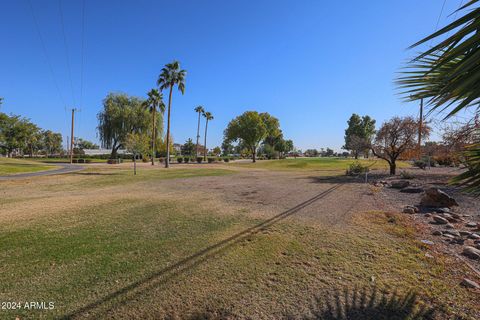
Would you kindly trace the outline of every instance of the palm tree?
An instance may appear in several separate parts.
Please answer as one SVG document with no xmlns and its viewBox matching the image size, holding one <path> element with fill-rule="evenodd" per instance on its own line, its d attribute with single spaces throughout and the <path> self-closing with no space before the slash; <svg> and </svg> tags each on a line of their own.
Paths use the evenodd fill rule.
<svg viewBox="0 0 480 320">
<path fill-rule="evenodd" d="M 171 106 L 173 86 L 177 85 L 179 90 L 183 96 L 185 89 L 185 83 L 186 71 L 180 68 L 180 64 L 177 60 L 167 64 L 162 68 L 161 72 L 158 78 L 157 83 L 161 91 L 165 89 L 169 89 L 169 98 L 168 105 L 167 124 L 166 147 L 166 156 L 165 167 L 169 169 L 170 145 L 170 124 Z"/>
<path fill-rule="evenodd" d="M 208 123 L 209 121 L 214 119 L 211 113 L 209 112 L 202 113 L 206 119 L 205 131 L 204 142 L 204 161 L 206 161 L 207 147 L 207 133 Z"/>
<path fill-rule="evenodd" d="M 465 14 L 441 29 L 412 45 L 411 48 L 424 44 L 437 38 L 439 43 L 425 51 L 412 60 L 397 81 L 398 85 L 402 89 L 406 100 L 426 99 L 431 112 L 435 110 L 442 112 L 448 112 L 443 119 L 447 119 L 455 115 L 462 110 L 473 108 L 475 113 L 470 122 L 480 136 L 478 120 L 480 113 L 480 88 L 479 84 L 480 74 L 479 62 L 480 56 L 480 10 L 477 0 L 470 0 L 457 11 L 466 10 Z M 480 195 L 480 138 L 476 138 L 477 143 L 468 147 L 464 154 L 467 164 L 468 171 L 455 178 L 453 182 L 463 184 L 467 191 Z"/>
<path fill-rule="evenodd" d="M 148 99 L 144 103 L 144 107 L 148 109 L 152 114 L 152 165 L 154 165 L 155 151 L 155 144 L 157 131 L 156 122 L 156 113 L 157 109 L 163 114 L 165 111 L 165 105 L 163 101 L 163 94 L 156 89 L 152 89 L 147 93 Z"/>
<path fill-rule="evenodd" d="M 198 119 L 197 132 L 196 147 L 195 154 L 197 158 L 198 156 L 198 151 L 199 139 L 200 135 L 199 134 L 200 122 L 200 118 L 202 114 L 204 114 L 205 111 L 203 107 L 202 106 L 198 106 L 193 110 L 198 113 Z"/>
</svg>

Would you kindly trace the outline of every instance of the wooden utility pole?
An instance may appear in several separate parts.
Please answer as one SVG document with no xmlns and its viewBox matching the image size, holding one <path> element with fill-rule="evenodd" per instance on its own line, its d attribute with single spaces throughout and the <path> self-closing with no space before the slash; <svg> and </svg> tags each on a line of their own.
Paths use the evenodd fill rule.
<svg viewBox="0 0 480 320">
<path fill-rule="evenodd" d="M 418 156 L 420 160 L 421 154 L 421 142 L 422 138 L 423 120 L 423 97 L 420 101 L 420 113 L 419 122 L 418 141 Z"/>
<path fill-rule="evenodd" d="M 77 109 L 73 108 L 71 110 L 72 112 L 71 125 L 70 150 L 70 164 L 74 163 L 73 162 L 73 157 L 74 149 L 73 151 L 74 139 L 74 119 L 75 111 L 77 111 Z"/>
</svg>

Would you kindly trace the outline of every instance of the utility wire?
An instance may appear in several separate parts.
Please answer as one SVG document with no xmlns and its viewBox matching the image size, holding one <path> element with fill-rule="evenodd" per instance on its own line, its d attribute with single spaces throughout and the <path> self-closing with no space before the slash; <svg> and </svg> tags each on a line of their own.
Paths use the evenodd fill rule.
<svg viewBox="0 0 480 320">
<path fill-rule="evenodd" d="M 51 76 L 61 101 L 64 106 L 65 109 L 66 107 L 66 103 L 59 86 L 49 57 L 43 37 L 40 30 L 38 22 L 36 18 L 32 4 L 30 0 L 27 0 L 31 13 L 34 23 L 35 28 L 40 41 Z"/>
<path fill-rule="evenodd" d="M 59 3 L 60 17 L 63 36 L 65 50 L 67 67 L 68 72 L 69 76 L 70 85 L 73 103 L 74 106 L 76 106 L 73 83 L 72 78 L 69 55 L 66 36 L 64 20 L 63 16 L 62 1 L 63 0 L 59 0 L 58 3 Z"/>
<path fill-rule="evenodd" d="M 80 103 L 79 107 L 82 108 L 83 106 L 83 96 L 84 76 L 84 59 L 85 39 L 85 6 L 86 0 L 82 0 L 82 20 L 81 49 L 81 58 L 80 87 Z"/>
<path fill-rule="evenodd" d="M 444 0 L 441 8 L 439 16 L 438 16 L 434 31 L 432 32 L 435 33 L 438 29 L 438 28 L 441 18 L 442 17 L 446 2 L 446 0 Z M 431 39 L 429 43 L 429 46 L 431 49 L 432 45 L 431 46 L 433 39 Z"/>
</svg>

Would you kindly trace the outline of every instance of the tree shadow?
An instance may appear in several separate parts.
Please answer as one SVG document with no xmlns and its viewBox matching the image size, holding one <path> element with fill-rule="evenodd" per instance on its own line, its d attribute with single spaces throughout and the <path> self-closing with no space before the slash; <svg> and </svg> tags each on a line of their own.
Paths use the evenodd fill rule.
<svg viewBox="0 0 480 320">
<path fill-rule="evenodd" d="M 132 300 L 141 299 L 141 295 L 168 281 L 206 261 L 224 252 L 233 246 L 247 239 L 252 236 L 264 231 L 268 228 L 282 220 L 296 213 L 306 207 L 323 198 L 342 185 L 337 184 L 305 201 L 262 222 L 235 234 L 227 238 L 189 256 L 169 266 L 153 273 L 144 278 L 132 283 L 74 311 L 64 315 L 61 319 L 83 318 L 87 315 L 95 314 L 96 318 L 100 318 L 111 310 L 115 310 L 115 306 L 120 306 Z"/>
<path fill-rule="evenodd" d="M 335 183 L 343 184 L 352 183 L 364 183 L 365 179 L 364 176 L 355 176 L 339 175 L 337 176 L 311 176 L 305 177 L 312 183 L 317 183 L 322 184 L 326 183 L 330 184 Z M 305 179 L 304 177 L 300 177 L 296 179 Z"/>
<path fill-rule="evenodd" d="M 94 172 L 72 172 L 71 174 L 75 175 L 88 176 L 108 176 L 121 175 L 118 173 L 113 173 L 115 172 L 110 173 Z"/>
<path fill-rule="evenodd" d="M 352 290 L 337 291 L 330 295 L 319 296 L 315 297 L 309 307 L 307 314 L 298 316 L 287 316 L 286 319 L 350 320 L 367 320 L 371 319 L 386 320 L 407 320 L 434 319 L 436 312 L 435 308 L 427 306 L 419 301 L 416 293 L 412 291 L 404 295 L 399 294 L 396 292 L 390 294 L 380 291 L 376 288 L 371 289 L 363 288 L 363 290 L 354 289 Z"/>
</svg>

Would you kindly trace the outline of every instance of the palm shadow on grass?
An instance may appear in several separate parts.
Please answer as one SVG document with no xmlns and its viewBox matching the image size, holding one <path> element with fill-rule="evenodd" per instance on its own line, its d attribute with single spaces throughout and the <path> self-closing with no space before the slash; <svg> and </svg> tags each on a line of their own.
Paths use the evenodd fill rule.
<svg viewBox="0 0 480 320">
<path fill-rule="evenodd" d="M 413 291 L 403 295 L 397 293 L 389 294 L 382 292 L 376 288 L 370 289 L 365 288 L 362 290 L 355 289 L 351 290 L 337 291 L 315 296 L 307 308 L 294 314 L 287 314 L 276 318 L 280 319 L 297 320 L 408 320 L 426 320 L 435 318 L 437 311 L 432 307 L 428 307 L 419 301 L 417 295 Z M 206 310 L 187 315 L 170 314 L 166 318 L 170 320 L 184 319 L 193 320 L 219 320 L 236 319 L 237 317 L 234 313 L 227 309 L 221 308 L 216 309 L 208 308 Z"/>
<path fill-rule="evenodd" d="M 376 288 L 370 289 L 365 288 L 362 290 L 355 289 L 351 290 L 337 291 L 329 295 L 315 297 L 310 304 L 309 308 L 305 315 L 295 316 L 286 316 L 287 319 L 349 320 L 367 320 L 371 319 L 386 320 L 407 320 L 434 319 L 436 312 L 435 308 L 427 306 L 419 301 L 416 292 L 410 292 L 402 296 L 396 292 L 389 294 L 381 291 Z"/>
</svg>

